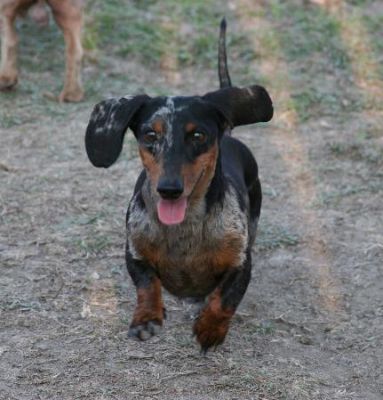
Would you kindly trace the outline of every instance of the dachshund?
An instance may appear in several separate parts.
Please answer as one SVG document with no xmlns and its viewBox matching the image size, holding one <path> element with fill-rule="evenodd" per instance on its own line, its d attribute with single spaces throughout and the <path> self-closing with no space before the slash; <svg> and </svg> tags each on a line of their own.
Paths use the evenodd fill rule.
<svg viewBox="0 0 383 400">
<path fill-rule="evenodd" d="M 240 88 L 232 86 L 227 67 L 225 40 L 226 23 L 223 18 L 220 29 L 218 64 L 220 89 L 200 96 L 169 96 L 151 97 L 145 94 L 108 99 L 97 104 L 91 114 L 85 137 L 86 152 L 93 166 L 107 168 L 116 161 L 122 149 L 125 132 L 130 128 L 136 138 L 143 169 L 137 180 L 127 213 L 126 221 L 127 233 L 126 258 L 127 268 L 137 291 L 137 302 L 128 336 L 145 340 L 158 333 L 163 323 L 165 311 L 161 293 L 162 286 L 174 296 L 204 301 L 204 305 L 195 321 L 193 331 L 204 353 L 223 342 L 229 329 L 230 322 L 249 284 L 252 264 L 251 253 L 260 214 L 262 196 L 256 160 L 245 144 L 230 135 L 231 129 L 238 126 L 269 121 L 273 115 L 273 106 L 269 95 L 263 87 L 256 85 Z"/>
</svg>

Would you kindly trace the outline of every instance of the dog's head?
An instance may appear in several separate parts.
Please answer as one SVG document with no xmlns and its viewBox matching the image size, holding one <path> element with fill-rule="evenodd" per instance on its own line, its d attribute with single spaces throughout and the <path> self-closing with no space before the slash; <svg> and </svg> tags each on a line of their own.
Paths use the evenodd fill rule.
<svg viewBox="0 0 383 400">
<path fill-rule="evenodd" d="M 122 149 L 124 134 L 129 127 L 138 141 L 140 157 L 150 180 L 151 194 L 157 205 L 158 216 L 161 222 L 168 225 L 183 222 L 187 206 L 195 200 L 204 196 L 214 175 L 219 152 L 219 142 L 226 129 L 231 129 L 237 126 L 268 121 L 272 118 L 273 110 L 271 99 L 265 89 L 258 85 L 245 88 L 228 87 L 202 96 L 182 97 L 158 97 L 152 98 L 146 95 L 140 95 L 106 100 L 96 105 L 90 118 L 86 133 L 86 148 L 89 159 L 97 167 L 108 167 L 116 161 Z"/>
</svg>

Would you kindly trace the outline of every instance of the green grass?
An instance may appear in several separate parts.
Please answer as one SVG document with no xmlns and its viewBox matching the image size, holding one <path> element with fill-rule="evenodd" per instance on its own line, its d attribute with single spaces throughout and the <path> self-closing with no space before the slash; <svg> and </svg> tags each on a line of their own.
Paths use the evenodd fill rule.
<svg viewBox="0 0 383 400">
<path fill-rule="evenodd" d="M 92 15 L 91 20 L 85 25 L 84 44 L 87 49 L 110 54 L 128 60 L 134 60 L 142 63 L 146 66 L 160 68 L 162 59 L 168 55 L 177 60 L 179 67 L 192 66 L 199 66 L 216 68 L 219 23 L 227 10 L 221 6 L 219 1 L 207 1 L 197 0 L 192 2 L 185 0 L 178 1 L 174 0 L 134 2 L 134 6 L 130 3 L 112 0 L 107 2 L 97 1 L 90 3 L 88 8 Z M 235 49 L 232 56 L 235 60 L 239 59 L 244 63 L 256 57 L 245 34 L 229 32 L 227 40 L 228 47 Z"/>
<path fill-rule="evenodd" d="M 258 335 L 266 336 L 267 335 L 271 335 L 275 334 L 276 329 L 275 324 L 271 321 L 262 321 L 258 324 L 251 324 L 249 325 L 249 329 L 256 333 Z"/>
<path fill-rule="evenodd" d="M 55 230 L 60 232 L 65 231 L 75 226 L 82 225 L 93 225 L 99 223 L 101 224 L 105 222 L 107 215 L 105 211 L 101 211 L 94 215 L 90 215 L 84 214 L 73 216 L 63 218 L 60 223 L 59 223 L 54 226 Z"/>
<path fill-rule="evenodd" d="M 0 127 L 7 128 L 36 120 L 43 113 L 64 119 L 73 112 L 83 109 L 89 109 L 90 105 L 106 96 L 146 91 L 155 94 L 168 94 L 168 85 L 157 79 L 164 74 L 167 58 L 171 58 L 174 66 L 180 70 L 189 67 L 194 70 L 216 70 L 219 23 L 224 14 L 228 21 L 227 43 L 229 64 L 233 82 L 242 85 L 252 82 L 258 82 L 272 88 L 281 80 L 277 70 L 274 76 L 262 76 L 258 69 L 258 51 L 254 46 L 253 33 L 259 40 L 263 56 L 272 55 L 286 60 L 291 98 L 284 104 L 276 104 L 276 109 L 294 109 L 302 122 L 323 115 L 335 116 L 368 108 L 379 109 L 377 101 L 370 102 L 366 96 L 361 95 L 351 79 L 352 69 L 340 32 L 339 22 L 323 8 L 314 4 L 292 1 L 272 0 L 261 7 L 251 6 L 247 13 L 268 21 L 267 27 L 257 26 L 252 33 L 240 25 L 235 25 L 239 20 L 236 15 L 237 10 L 231 10 L 219 0 L 166 0 L 162 1 L 94 0 L 87 3 L 83 41 L 86 51 L 85 66 L 91 66 L 83 76 L 87 97 L 85 103 L 63 107 L 44 97 L 44 92 L 59 94 L 63 83 L 64 67 L 64 44 L 62 33 L 52 21 L 47 29 L 40 29 L 27 19 L 17 24 L 20 35 L 20 83 L 15 93 L 0 93 Z M 380 39 L 383 23 L 383 15 L 370 13 L 364 14 L 362 5 L 357 1 L 348 1 L 352 10 L 348 21 L 351 25 L 357 21 L 362 22 L 371 38 L 370 45 L 377 62 L 383 50 L 383 45 Z M 129 63 L 153 73 L 153 81 L 142 82 L 142 78 L 133 72 L 128 74 L 121 65 Z M 379 76 L 383 76 L 383 64 L 378 62 Z M 16 106 L 19 110 L 17 114 L 12 111 Z M 117 64 L 119 68 L 110 68 Z M 284 77 L 282 85 L 286 84 Z"/>
<path fill-rule="evenodd" d="M 383 34 L 383 14 L 371 14 L 367 15 L 364 15 L 361 19 L 362 24 L 366 29 L 369 35 L 370 43 L 372 50 L 376 56 L 376 60 L 378 67 L 378 72 L 379 79 L 383 80 L 383 64 L 381 55 L 383 54 L 383 42 L 382 38 Z"/>
<path fill-rule="evenodd" d="M 292 92 L 291 99 L 283 104 L 278 104 L 281 108 L 294 109 L 302 122 L 320 115 L 328 115 L 335 116 L 345 112 L 349 113 L 366 109 L 380 109 L 379 102 L 360 90 L 353 80 L 353 67 L 342 32 L 341 21 L 324 8 L 314 4 L 291 1 L 272 0 L 264 6 L 262 18 L 266 18 L 272 29 L 265 30 L 258 33 L 262 47 L 266 52 L 286 61 L 287 69 L 287 74 Z M 369 33 L 373 61 L 377 62 L 383 49 L 379 34 L 382 30 L 383 22 L 382 15 L 363 15 L 363 8 L 354 4 L 345 21 L 349 27 L 358 27 L 361 21 L 363 26 Z M 378 62 L 379 67 L 378 76 L 382 78 L 383 64 Z M 359 63 L 365 61 L 358 59 Z"/>
<path fill-rule="evenodd" d="M 6 110 L 0 110 L 0 128 L 9 128 L 13 126 L 20 125 L 28 121 L 22 118 L 18 115 L 12 113 L 5 109 Z"/>
<path fill-rule="evenodd" d="M 342 201 L 352 196 L 358 196 L 359 198 L 368 197 L 374 194 L 382 193 L 383 191 L 382 177 L 377 175 L 366 184 L 355 184 L 341 185 L 338 189 L 330 190 L 319 194 L 316 204 L 318 206 L 331 206 L 333 207 L 342 204 Z"/>
<path fill-rule="evenodd" d="M 0 310 L 5 311 L 37 311 L 41 310 L 41 305 L 39 302 L 35 301 L 28 302 L 28 301 L 16 299 L 17 300 L 6 300 L 1 302 L 0 305 Z"/>
<path fill-rule="evenodd" d="M 374 136 L 375 134 L 373 130 L 360 131 L 354 138 L 347 141 L 335 141 L 328 144 L 327 146 L 331 154 L 339 159 L 343 159 L 363 162 L 370 164 L 381 164 L 383 159 L 383 148 L 376 140 Z"/>
<path fill-rule="evenodd" d="M 290 107 L 296 111 L 302 121 L 308 120 L 309 118 L 316 117 L 319 115 L 332 115 L 342 112 L 343 106 L 340 92 L 336 92 L 330 93 L 323 91 L 316 85 L 308 83 L 306 87 L 297 89 L 292 93 L 291 98 Z"/>
<path fill-rule="evenodd" d="M 259 252 L 273 250 L 283 247 L 295 246 L 299 244 L 300 240 L 299 235 L 288 228 L 278 225 L 272 225 L 269 221 L 263 219 L 259 226 L 256 241 L 256 248 Z"/>
<path fill-rule="evenodd" d="M 20 64 L 27 70 L 37 72 L 49 71 L 53 72 L 62 70 L 62 65 L 65 53 L 64 40 L 61 30 L 52 21 L 47 27 L 41 28 L 28 19 L 19 20 L 18 26 L 18 30 L 20 33 L 19 52 Z"/>
<path fill-rule="evenodd" d="M 323 59 L 333 67 L 344 69 L 349 69 L 349 59 L 343 45 L 340 35 L 340 28 L 339 23 L 322 8 L 308 5 L 296 4 L 293 2 L 283 2 L 279 0 L 272 0 L 270 3 L 269 18 L 271 18 L 284 29 L 277 30 L 279 41 L 285 54 L 290 61 L 295 61 L 304 60 L 317 54 L 321 55 Z"/>
<path fill-rule="evenodd" d="M 103 235 L 98 233 L 89 238 L 83 238 L 79 239 L 76 243 L 79 249 L 87 254 L 91 254 L 96 255 L 110 247 L 114 244 L 112 240 L 109 235 Z"/>
<path fill-rule="evenodd" d="M 89 8 L 93 13 L 92 21 L 86 25 L 85 34 L 85 47 L 92 49 L 97 49 L 110 52 L 112 55 L 136 60 L 145 64 L 159 67 L 163 54 L 172 54 L 183 64 L 193 64 L 196 59 L 203 62 L 209 61 L 213 45 L 211 41 L 213 30 L 209 26 L 214 26 L 216 32 L 219 24 L 219 16 L 210 2 L 197 1 L 193 2 L 183 2 L 169 0 L 161 2 L 145 1 L 145 6 L 140 2 L 135 2 L 135 7 L 127 3 L 123 4 L 117 0 L 112 0 L 107 2 L 95 1 Z M 182 29 L 190 20 L 194 20 L 192 26 L 193 31 L 190 36 L 187 28 L 184 33 Z M 203 60 L 198 59 L 202 54 Z"/>
</svg>

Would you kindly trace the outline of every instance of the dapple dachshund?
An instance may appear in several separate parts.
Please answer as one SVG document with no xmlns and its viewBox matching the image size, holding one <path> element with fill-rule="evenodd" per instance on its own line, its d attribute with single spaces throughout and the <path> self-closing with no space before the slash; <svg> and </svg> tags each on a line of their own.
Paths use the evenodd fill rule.
<svg viewBox="0 0 383 400">
<path fill-rule="evenodd" d="M 219 47 L 219 63 L 220 89 L 201 96 L 150 97 L 146 94 L 109 99 L 96 105 L 91 115 L 85 138 L 87 155 L 94 166 L 107 168 L 116 161 L 121 151 L 125 133 L 129 127 L 135 136 L 144 168 L 137 180 L 126 218 L 127 234 L 126 257 L 127 267 L 137 291 L 137 304 L 129 331 L 130 336 L 145 340 L 158 333 L 163 323 L 165 311 L 161 293 L 162 286 L 172 294 L 181 298 L 205 299 L 205 303 L 195 321 L 193 330 L 203 352 L 222 343 L 228 331 L 230 322 L 248 286 L 251 275 L 251 251 L 260 214 L 262 196 L 257 164 L 250 150 L 229 132 L 236 126 L 269 121 L 273 114 L 272 102 L 264 87 L 254 85 L 242 88 L 232 87 L 227 68 L 225 44 L 226 23 L 224 19 L 221 24 Z"/>
</svg>

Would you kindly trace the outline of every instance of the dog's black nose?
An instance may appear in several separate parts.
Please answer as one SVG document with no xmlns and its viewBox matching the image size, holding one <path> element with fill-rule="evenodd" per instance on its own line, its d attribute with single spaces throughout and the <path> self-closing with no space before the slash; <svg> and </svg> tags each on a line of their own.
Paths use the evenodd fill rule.
<svg viewBox="0 0 383 400">
<path fill-rule="evenodd" d="M 167 199 L 176 199 L 182 195 L 184 189 L 182 180 L 178 178 L 172 179 L 165 177 L 163 177 L 159 179 L 159 180 L 157 188 L 158 193 L 160 194 L 162 198 Z"/>
</svg>

